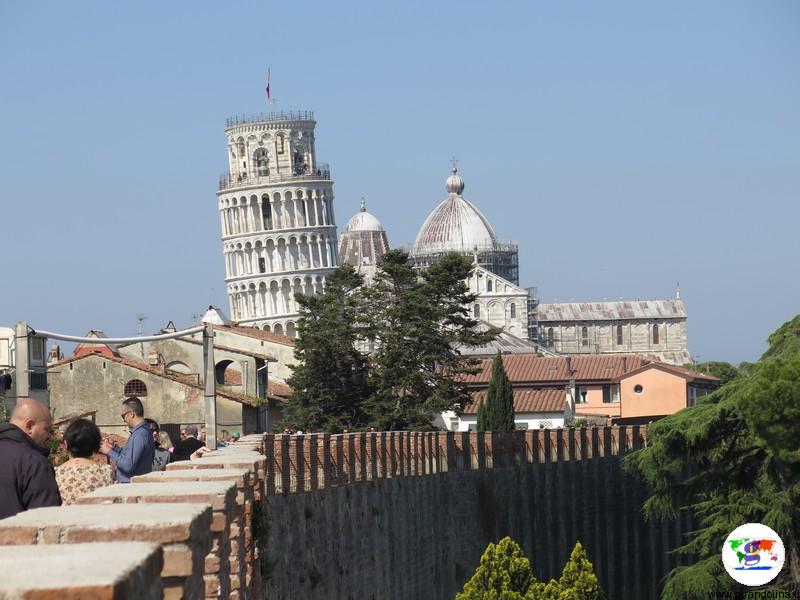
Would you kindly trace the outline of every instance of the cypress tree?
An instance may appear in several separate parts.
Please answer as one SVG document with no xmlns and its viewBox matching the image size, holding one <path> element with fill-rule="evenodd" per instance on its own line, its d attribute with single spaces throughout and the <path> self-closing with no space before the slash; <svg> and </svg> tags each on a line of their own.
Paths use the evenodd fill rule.
<svg viewBox="0 0 800 600">
<path fill-rule="evenodd" d="M 487 431 L 487 405 L 485 401 L 481 401 L 477 413 L 477 432 L 483 432 Z"/>
<path fill-rule="evenodd" d="M 515 430 L 513 400 L 513 388 L 507 376 L 500 353 L 498 352 L 494 359 L 492 367 L 492 373 L 488 388 L 486 404 L 486 419 L 484 431 L 509 432 Z"/>
</svg>

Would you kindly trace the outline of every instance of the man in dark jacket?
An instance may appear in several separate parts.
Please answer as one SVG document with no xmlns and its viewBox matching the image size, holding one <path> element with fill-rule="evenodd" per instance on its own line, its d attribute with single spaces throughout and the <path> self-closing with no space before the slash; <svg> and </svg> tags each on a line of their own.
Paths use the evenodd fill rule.
<svg viewBox="0 0 800 600">
<path fill-rule="evenodd" d="M 187 437 L 174 444 L 174 449 L 171 461 L 175 462 L 179 461 L 190 460 L 191 455 L 200 448 L 204 446 L 204 443 L 197 438 L 198 434 L 198 428 L 194 425 L 189 425 L 185 428 Z"/>
<path fill-rule="evenodd" d="M 52 418 L 47 407 L 33 399 L 26 398 L 18 401 L 11 415 L 10 424 L 0 424 L 0 519 L 8 517 L 32 508 L 61 505 L 61 500 L 53 468 L 48 459 L 49 452 L 45 445 L 51 436 Z"/>
</svg>

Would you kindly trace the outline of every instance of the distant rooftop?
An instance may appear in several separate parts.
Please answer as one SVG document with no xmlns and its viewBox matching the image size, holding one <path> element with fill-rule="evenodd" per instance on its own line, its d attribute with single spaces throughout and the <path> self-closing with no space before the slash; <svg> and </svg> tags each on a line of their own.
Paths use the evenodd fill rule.
<svg viewBox="0 0 800 600">
<path fill-rule="evenodd" d="M 314 121 L 314 115 L 313 111 L 281 111 L 274 112 L 232 116 L 226 119 L 226 128 L 247 124 L 256 123 L 282 121 Z"/>
</svg>

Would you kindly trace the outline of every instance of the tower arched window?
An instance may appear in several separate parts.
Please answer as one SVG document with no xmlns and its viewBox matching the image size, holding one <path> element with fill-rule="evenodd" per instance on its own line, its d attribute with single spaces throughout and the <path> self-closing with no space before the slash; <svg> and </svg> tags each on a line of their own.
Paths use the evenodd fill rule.
<svg viewBox="0 0 800 600">
<path fill-rule="evenodd" d="M 619 324 L 616 328 L 616 341 L 617 345 L 623 345 L 623 326 Z"/>
<path fill-rule="evenodd" d="M 479 304 L 475 304 L 473 307 L 473 317 L 477 319 L 478 317 L 479 319 L 481 315 L 480 306 Z"/>
<path fill-rule="evenodd" d="M 589 340 L 588 327 L 584 326 L 581 329 L 581 345 L 584 346 L 588 346 L 589 344 Z"/>
<path fill-rule="evenodd" d="M 132 396 L 141 397 L 147 396 L 147 388 L 144 382 L 138 379 L 132 379 L 125 384 L 124 389 L 124 396 L 128 397 Z"/>
<path fill-rule="evenodd" d="M 653 324 L 652 329 L 652 343 L 654 344 L 658 344 L 660 343 L 659 338 L 659 331 L 658 324 Z"/>
<path fill-rule="evenodd" d="M 547 340 L 548 346 L 553 346 L 554 340 L 554 331 L 552 327 L 547 328 Z"/>
<path fill-rule="evenodd" d="M 268 155 L 266 149 L 262 148 L 258 148 L 254 154 L 254 160 L 256 171 L 259 176 L 265 176 L 269 175 L 269 164 Z"/>
<path fill-rule="evenodd" d="M 493 291 L 492 286 L 493 288 L 493 283 L 491 279 L 487 279 L 487 291 L 489 292 Z"/>
<path fill-rule="evenodd" d="M 512 318 L 512 319 L 516 318 L 516 304 L 514 303 L 513 302 L 510 306 L 510 318 Z"/>
</svg>

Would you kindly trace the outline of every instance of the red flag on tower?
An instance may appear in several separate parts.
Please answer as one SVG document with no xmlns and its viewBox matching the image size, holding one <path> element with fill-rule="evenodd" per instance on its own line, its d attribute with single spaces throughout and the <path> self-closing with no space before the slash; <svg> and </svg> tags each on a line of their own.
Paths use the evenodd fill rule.
<svg viewBox="0 0 800 600">
<path fill-rule="evenodd" d="M 268 100 L 271 98 L 270 89 L 270 69 L 268 69 L 268 76 L 266 88 L 266 93 Z"/>
</svg>

